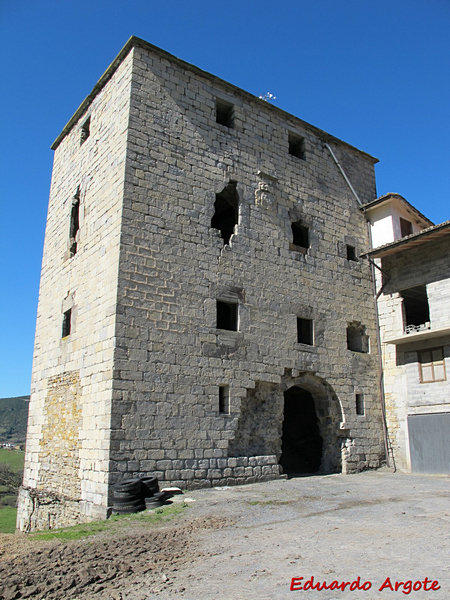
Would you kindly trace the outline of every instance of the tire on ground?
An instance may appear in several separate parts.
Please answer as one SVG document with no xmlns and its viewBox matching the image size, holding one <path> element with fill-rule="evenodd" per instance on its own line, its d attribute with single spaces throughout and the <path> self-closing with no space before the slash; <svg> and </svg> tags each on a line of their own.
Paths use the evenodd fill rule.
<svg viewBox="0 0 450 600">
<path fill-rule="evenodd" d="M 130 514 L 138 512 L 140 512 L 146 509 L 146 508 L 145 504 L 141 504 L 137 507 L 127 508 L 114 508 L 113 506 L 112 513 L 113 514 L 119 515 L 122 514 Z"/>
<path fill-rule="evenodd" d="M 145 504 L 145 508 L 150 509 L 161 507 L 163 503 L 162 502 L 161 500 L 157 500 L 152 497 L 153 498 L 150 498 L 146 499 Z"/>
<path fill-rule="evenodd" d="M 140 478 L 136 478 L 132 479 L 124 480 L 117 483 L 113 486 L 113 492 L 125 492 L 137 494 L 141 493 L 142 484 Z"/>
<path fill-rule="evenodd" d="M 143 500 L 140 498 L 137 499 L 132 501 L 121 501 L 115 500 L 113 504 L 113 509 L 117 508 L 119 509 L 126 508 L 130 508 L 137 507 L 143 504 Z"/>
</svg>

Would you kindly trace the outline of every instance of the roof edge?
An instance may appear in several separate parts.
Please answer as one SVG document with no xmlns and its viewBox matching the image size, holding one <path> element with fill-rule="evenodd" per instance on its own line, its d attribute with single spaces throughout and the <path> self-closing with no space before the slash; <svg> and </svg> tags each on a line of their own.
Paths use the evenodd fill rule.
<svg viewBox="0 0 450 600">
<path fill-rule="evenodd" d="M 378 163 L 379 159 L 360 149 L 340 139 L 280 108 L 267 102 L 229 82 L 177 57 L 162 49 L 142 39 L 132 35 L 100 78 L 90 93 L 80 105 L 51 146 L 51 150 L 56 150 L 62 141 L 68 134 L 79 119 L 86 111 L 94 99 L 110 80 L 121 63 L 133 47 L 140 47 L 151 51 L 161 55 L 167 59 L 174 61 L 202 76 L 216 81 L 230 87 L 254 101 L 260 102 L 263 105 L 285 116 L 292 118 L 313 130 L 324 141 L 333 141 L 352 149 L 365 156 L 374 164 Z"/>
<path fill-rule="evenodd" d="M 105 86 L 112 77 L 121 63 L 135 45 L 135 41 L 140 39 L 133 36 L 131 36 L 115 58 L 97 82 L 92 90 L 76 110 L 75 112 L 51 146 L 51 150 L 56 150 L 60 143 L 64 139 L 81 116 L 87 109 L 91 103 L 98 94 Z"/>
<path fill-rule="evenodd" d="M 408 245 L 409 242 L 417 240 L 421 238 L 434 237 L 434 234 L 440 231 L 450 234 L 450 219 L 444 222 L 433 226 L 400 239 L 380 246 L 367 252 L 361 253 L 360 257 L 375 257 L 384 255 L 388 251 L 396 249 L 398 247 Z M 423 239 L 424 243 L 429 240 Z M 448 232 L 444 231 L 448 228 Z"/>
<path fill-rule="evenodd" d="M 421 219 L 427 223 L 431 226 L 435 224 L 401 195 L 402 194 L 390 192 L 363 205 L 361 209 L 365 212 L 369 211 L 372 208 L 384 203 L 391 199 L 398 199 L 403 202 Z"/>
</svg>

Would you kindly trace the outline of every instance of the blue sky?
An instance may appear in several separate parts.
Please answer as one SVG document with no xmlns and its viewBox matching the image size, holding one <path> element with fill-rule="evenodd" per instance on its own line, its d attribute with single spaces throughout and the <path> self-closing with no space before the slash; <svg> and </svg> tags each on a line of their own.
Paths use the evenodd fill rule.
<svg viewBox="0 0 450 600">
<path fill-rule="evenodd" d="M 436 223 L 449 219 L 450 147 L 450 0 L 271 0 L 184 1 L 120 0 L 0 0 L 1 72 L 2 89 L 0 104 L 2 118 L 0 196 L 2 215 L 0 222 L 0 272 L 2 282 L 0 300 L 0 397 L 29 394 L 41 259 L 53 156 L 50 145 L 130 36 L 136 35 L 256 95 L 272 92 L 277 106 L 381 159 L 376 168 L 378 195 L 397 191 Z"/>
</svg>

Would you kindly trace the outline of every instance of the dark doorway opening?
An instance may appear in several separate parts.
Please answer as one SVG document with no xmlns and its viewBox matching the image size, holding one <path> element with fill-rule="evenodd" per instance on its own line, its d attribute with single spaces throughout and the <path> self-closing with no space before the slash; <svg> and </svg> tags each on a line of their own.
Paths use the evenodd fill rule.
<svg viewBox="0 0 450 600">
<path fill-rule="evenodd" d="M 318 472 L 321 464 L 323 441 L 320 433 L 313 396 L 307 391 L 294 385 L 284 393 L 284 416 L 282 436 L 282 453 L 280 459 L 280 463 L 285 474 L 309 474 Z"/>
</svg>

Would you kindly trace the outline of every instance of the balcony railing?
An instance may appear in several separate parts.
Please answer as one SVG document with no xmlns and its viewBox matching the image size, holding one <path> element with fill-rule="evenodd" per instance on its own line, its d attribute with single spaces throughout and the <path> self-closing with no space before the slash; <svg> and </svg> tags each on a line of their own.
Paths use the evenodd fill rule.
<svg viewBox="0 0 450 600">
<path fill-rule="evenodd" d="M 431 322 L 427 322 L 419 325 L 407 325 L 404 330 L 405 335 L 406 334 L 417 333 L 423 331 L 430 330 L 431 328 Z"/>
</svg>

